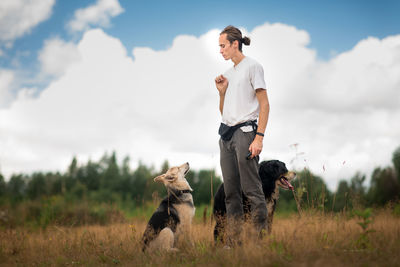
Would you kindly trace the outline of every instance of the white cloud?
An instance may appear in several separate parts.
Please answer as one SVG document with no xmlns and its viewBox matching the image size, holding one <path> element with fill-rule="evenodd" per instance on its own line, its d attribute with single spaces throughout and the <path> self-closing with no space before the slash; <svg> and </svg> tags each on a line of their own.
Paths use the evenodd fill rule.
<svg viewBox="0 0 400 267">
<path fill-rule="evenodd" d="M 8 104 L 12 97 L 11 92 L 12 84 L 14 80 L 14 72 L 9 70 L 0 69 L 0 109 L 4 107 Z"/>
<path fill-rule="evenodd" d="M 80 60 L 80 55 L 78 50 L 76 46 L 72 43 L 65 42 L 58 38 L 54 38 L 46 41 L 43 49 L 39 53 L 39 61 L 41 65 L 41 69 L 42 75 L 47 75 L 58 76 L 62 75 L 69 66 L 75 62 Z"/>
<path fill-rule="evenodd" d="M 0 3 L 0 42 L 5 42 L 8 47 L 12 41 L 30 32 L 30 30 L 50 17 L 53 5 L 54 7 L 55 0 L 2 0 Z"/>
<path fill-rule="evenodd" d="M 83 160 L 100 157 L 102 153 L 115 149 L 120 156 L 129 154 L 134 162 L 141 159 L 148 163 L 160 164 L 166 158 L 174 165 L 188 160 L 194 168 L 207 167 L 219 168 L 219 158 L 217 129 L 219 125 L 218 98 L 213 82 L 215 76 L 225 71 L 232 63 L 223 61 L 218 52 L 218 30 L 213 30 L 199 37 L 189 36 L 177 36 L 169 50 L 155 51 L 149 48 L 134 48 L 132 52 L 134 56 L 134 61 L 120 41 L 97 29 L 86 32 L 77 46 L 71 49 L 79 52 L 80 60 L 67 66 L 62 75 L 52 83 L 36 99 L 27 93 L 19 95 L 10 108 L 0 111 L 0 164 L 3 173 L 49 169 L 64 170 L 74 154 Z M 395 106 L 400 97 L 398 72 L 400 65 L 399 54 L 400 36 L 393 36 L 380 40 L 373 38 L 362 40 L 351 50 L 338 55 L 330 61 L 320 63 L 316 58 L 316 52 L 307 47 L 310 37 L 307 32 L 282 24 L 266 24 L 251 30 L 252 45 L 244 48 L 245 54 L 257 59 L 264 66 L 271 108 L 270 118 L 262 158 L 276 158 L 286 162 L 289 167 L 303 168 L 308 165 L 312 171 L 327 178 L 331 188 L 335 187 L 338 179 L 351 177 L 358 169 L 368 174 L 375 166 L 389 165 L 392 151 L 399 145 L 400 129 L 400 107 Z M 296 152 L 290 144 L 299 143 L 298 152 L 305 152 L 292 162 Z"/>
<path fill-rule="evenodd" d="M 98 0 L 95 4 L 90 6 L 86 8 L 78 9 L 75 13 L 74 17 L 68 24 L 68 29 L 73 32 L 88 30 L 91 26 L 95 26 L 108 27 L 110 23 L 110 18 L 117 16 L 123 12 L 124 10 L 120 5 L 118 0 Z"/>
</svg>

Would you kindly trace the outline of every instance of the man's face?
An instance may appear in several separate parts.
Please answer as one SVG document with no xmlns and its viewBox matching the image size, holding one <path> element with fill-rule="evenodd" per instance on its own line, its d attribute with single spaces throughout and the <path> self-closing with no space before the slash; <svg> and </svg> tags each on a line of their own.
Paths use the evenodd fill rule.
<svg viewBox="0 0 400 267">
<path fill-rule="evenodd" d="M 224 58 L 226 60 L 227 60 L 231 59 L 236 52 L 237 48 L 236 41 L 235 41 L 231 44 L 227 38 L 226 39 L 227 35 L 226 33 L 220 35 L 219 40 L 220 52 Z M 236 50 L 235 48 L 236 46 Z"/>
</svg>

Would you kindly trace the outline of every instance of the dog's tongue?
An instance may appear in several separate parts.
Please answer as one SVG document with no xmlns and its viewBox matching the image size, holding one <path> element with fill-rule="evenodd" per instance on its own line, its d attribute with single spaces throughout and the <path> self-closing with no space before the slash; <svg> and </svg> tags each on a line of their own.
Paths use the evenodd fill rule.
<svg viewBox="0 0 400 267">
<path fill-rule="evenodd" d="M 281 179 L 282 182 L 286 184 L 289 188 L 289 189 L 293 191 L 294 187 L 291 185 L 289 181 L 285 179 Z"/>
</svg>

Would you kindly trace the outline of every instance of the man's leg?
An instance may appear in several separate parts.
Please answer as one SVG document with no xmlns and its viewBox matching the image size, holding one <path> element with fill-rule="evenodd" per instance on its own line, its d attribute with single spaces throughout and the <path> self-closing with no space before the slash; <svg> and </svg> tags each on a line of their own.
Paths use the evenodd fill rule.
<svg viewBox="0 0 400 267">
<path fill-rule="evenodd" d="M 245 158 L 249 151 L 249 147 L 255 136 L 255 132 L 243 132 L 239 128 L 233 137 L 235 144 L 238 161 L 238 166 L 240 177 L 241 186 L 244 193 L 250 201 L 252 213 L 252 219 L 258 233 L 262 233 L 266 228 L 267 211 L 265 197 L 262 188 L 262 184 L 259 175 L 259 165 L 258 163 L 259 157 L 248 160 Z"/>
<path fill-rule="evenodd" d="M 226 207 L 227 213 L 227 238 L 228 244 L 232 245 L 239 241 L 239 235 L 241 231 L 241 226 L 243 217 L 242 194 L 239 173 L 235 151 L 232 145 L 232 140 L 228 141 L 224 141 L 220 139 L 219 143 L 220 145 L 220 163 L 224 182 L 225 200 Z"/>
</svg>

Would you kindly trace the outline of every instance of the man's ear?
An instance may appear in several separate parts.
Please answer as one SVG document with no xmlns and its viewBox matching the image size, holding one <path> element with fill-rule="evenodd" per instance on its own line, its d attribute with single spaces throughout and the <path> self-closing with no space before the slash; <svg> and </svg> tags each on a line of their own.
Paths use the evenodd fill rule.
<svg viewBox="0 0 400 267">
<path fill-rule="evenodd" d="M 239 41 L 238 40 L 234 40 L 232 44 L 234 47 L 235 48 L 239 48 Z"/>
</svg>

